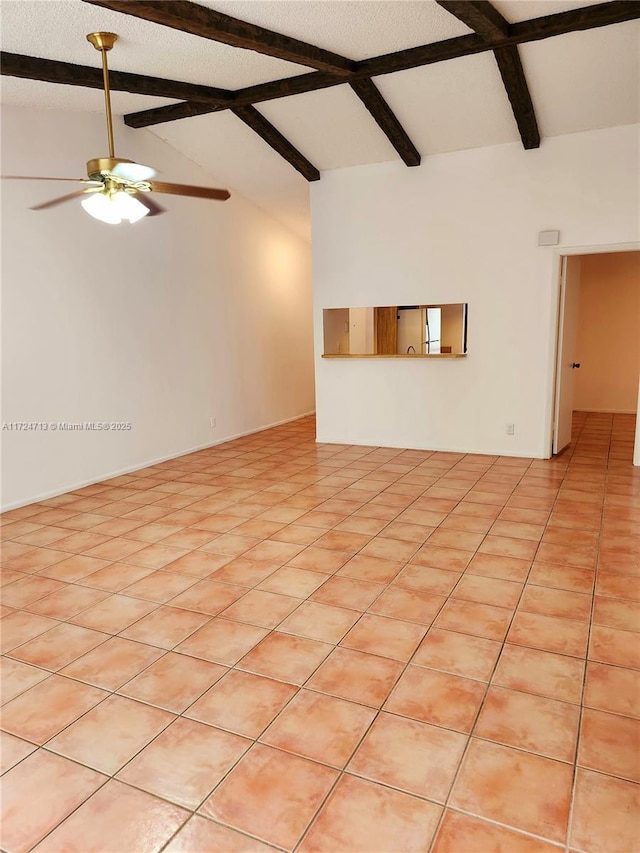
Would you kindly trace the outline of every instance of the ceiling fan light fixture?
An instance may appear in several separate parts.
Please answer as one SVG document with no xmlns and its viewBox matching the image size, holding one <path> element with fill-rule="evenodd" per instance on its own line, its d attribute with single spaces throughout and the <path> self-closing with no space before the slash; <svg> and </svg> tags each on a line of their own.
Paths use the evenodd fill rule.
<svg viewBox="0 0 640 853">
<path fill-rule="evenodd" d="M 140 220 L 150 212 L 148 208 L 132 195 L 124 190 L 116 193 L 111 197 L 111 201 L 121 219 L 127 220 L 132 224 Z"/>
<path fill-rule="evenodd" d="M 112 204 L 108 196 L 101 192 L 97 192 L 89 195 L 80 202 L 86 212 L 99 221 L 109 224 L 120 224 L 121 218 Z"/>
<path fill-rule="evenodd" d="M 120 224 L 124 219 L 132 223 L 137 222 L 149 213 L 149 209 L 130 194 L 122 191 L 111 194 L 104 192 L 94 192 L 80 202 L 85 211 L 94 218 L 107 224 Z"/>
</svg>

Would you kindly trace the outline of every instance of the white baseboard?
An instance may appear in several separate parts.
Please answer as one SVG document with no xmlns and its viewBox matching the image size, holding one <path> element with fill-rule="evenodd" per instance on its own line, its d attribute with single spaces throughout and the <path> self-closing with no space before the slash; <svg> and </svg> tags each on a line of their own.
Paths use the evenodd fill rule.
<svg viewBox="0 0 640 853">
<path fill-rule="evenodd" d="M 538 452 L 517 452 L 500 449 L 473 449 L 450 446 L 425 446 L 411 445 L 404 443 L 398 444 L 386 441 L 382 443 L 374 440 L 369 441 L 361 438 L 357 440 L 351 440 L 347 437 L 334 438 L 317 436 L 316 442 L 323 444 L 336 444 L 356 446 L 393 448 L 402 450 L 406 449 L 411 450 L 477 455 L 502 456 L 513 458 L 538 459 L 550 458 Z"/>
<path fill-rule="evenodd" d="M 28 499 L 0 506 L 0 512 L 5 512 L 45 500 L 98 483 L 139 470 L 209 448 L 286 424 L 314 415 L 316 410 L 308 412 L 265 425 L 257 428 L 234 434 L 220 439 L 164 456 L 145 461 L 83 481 L 65 485 L 52 491 L 35 496 Z"/>
</svg>

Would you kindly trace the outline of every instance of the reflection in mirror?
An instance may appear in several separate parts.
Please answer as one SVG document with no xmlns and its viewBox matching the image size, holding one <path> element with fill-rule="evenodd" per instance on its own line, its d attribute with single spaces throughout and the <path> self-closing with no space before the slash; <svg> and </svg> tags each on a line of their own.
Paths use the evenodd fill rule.
<svg viewBox="0 0 640 853">
<path fill-rule="evenodd" d="M 367 308 L 349 308 L 327 309 L 323 310 L 324 332 L 324 355 L 383 355 L 428 356 L 461 355 L 467 352 L 467 303 L 455 304 L 398 306 Z"/>
</svg>

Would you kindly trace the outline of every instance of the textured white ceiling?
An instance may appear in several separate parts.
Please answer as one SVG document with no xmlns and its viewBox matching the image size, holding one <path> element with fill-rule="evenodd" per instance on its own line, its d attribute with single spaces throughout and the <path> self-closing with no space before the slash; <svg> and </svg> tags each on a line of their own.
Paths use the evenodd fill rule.
<svg viewBox="0 0 640 853">
<path fill-rule="evenodd" d="M 38 108 L 49 108 L 74 111 L 104 112 L 104 97 L 101 90 L 61 85 L 5 76 L 0 79 L 0 88 L 2 104 L 8 104 L 30 106 Z M 114 115 L 119 116 L 128 113 L 175 103 L 177 101 L 156 97 L 151 97 L 123 92 L 112 92 L 112 107 Z"/>
<path fill-rule="evenodd" d="M 227 14 L 308 42 L 356 60 L 467 34 L 471 30 L 430 0 L 333 0 L 228 0 L 205 0 L 202 4 Z"/>
<path fill-rule="evenodd" d="M 423 155 L 515 141 L 519 138 L 512 112 L 492 53 L 488 52 L 378 78 L 376 82 L 385 99 L 390 103 L 405 129 Z"/>
<path fill-rule="evenodd" d="M 577 3 L 572 0 L 495 0 L 492 5 L 511 23 L 568 11 L 575 8 L 599 4 L 605 0 L 585 0 Z"/>
<path fill-rule="evenodd" d="M 98 66 L 99 58 L 84 36 L 94 29 L 111 29 L 121 36 L 109 60 L 114 69 L 233 89 L 308 72 L 308 68 L 192 36 L 73 0 L 1 0 L 2 50 Z M 542 137 L 640 121 L 639 72 L 640 22 L 631 22 L 531 43 L 519 47 Z M 516 125 L 491 52 L 376 78 L 377 85 L 425 159 L 432 153 L 518 141 Z M 469 33 L 467 28 L 430 0 L 203 0 L 211 8 L 358 59 Z M 300 233 L 308 236 L 308 183 L 230 112 L 157 125 L 151 131 L 204 167 L 215 180 L 244 195 Z M 347 84 L 334 88 L 259 104 L 257 108 L 320 170 L 398 159 L 395 151 Z M 69 110 L 103 110 L 100 91 L 2 77 L 2 102 Z M 511 23 L 593 4 L 596 0 L 495 0 L 495 6 Z M 115 115 L 163 105 L 172 101 L 117 92 L 112 96 Z"/>
<path fill-rule="evenodd" d="M 120 37 L 109 58 L 111 67 L 118 70 L 227 88 L 238 88 L 307 72 L 308 68 L 246 50 L 242 50 L 151 23 L 76 0 L 3 0 L 0 4 L 1 41 L 3 50 L 86 65 L 100 66 L 100 55 L 86 40 L 86 34 L 96 30 L 115 31 Z"/>
<path fill-rule="evenodd" d="M 383 162 L 398 157 L 387 138 L 373 121 L 371 116 L 350 86 L 346 85 L 262 103 L 258 108 L 282 133 L 322 171 L 366 163 Z"/>
<path fill-rule="evenodd" d="M 640 122 L 640 22 L 632 21 L 601 29 L 583 31 L 519 46 L 525 72 L 531 91 L 542 137 Z"/>
</svg>

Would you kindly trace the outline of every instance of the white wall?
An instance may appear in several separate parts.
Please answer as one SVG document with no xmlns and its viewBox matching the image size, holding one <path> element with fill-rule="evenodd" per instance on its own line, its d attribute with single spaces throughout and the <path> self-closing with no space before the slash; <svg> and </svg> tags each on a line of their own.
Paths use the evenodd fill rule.
<svg viewBox="0 0 640 853">
<path fill-rule="evenodd" d="M 639 238 L 638 127 L 627 126 L 546 139 L 539 150 L 525 151 L 517 144 L 424 157 L 422 167 L 409 169 L 398 163 L 365 166 L 326 173 L 312 188 L 312 220 L 316 340 L 321 340 L 322 308 L 345 305 L 430 304 L 468 302 L 469 306 L 467 359 L 405 359 L 322 360 L 316 348 L 318 440 L 545 457 L 549 444 L 557 304 L 557 252 L 536 246 L 538 230 L 560 229 L 563 246 L 627 243 Z M 506 423 L 515 423 L 515 436 L 505 435 Z"/>
<path fill-rule="evenodd" d="M 16 505 L 224 439 L 308 412 L 314 408 L 310 247 L 299 238 L 238 195 L 223 203 L 156 195 L 168 213 L 133 225 L 109 226 L 91 219 L 75 201 L 49 211 L 32 212 L 28 206 L 72 190 L 73 184 L 7 181 L 3 184 L 2 253 L 3 363 L 2 422 L 130 421 L 131 432 L 3 432 L 3 506 Z M 84 176 L 86 159 L 105 154 L 103 119 L 98 115 L 11 108 L 4 110 L 2 133 L 2 173 Z M 163 180 L 214 185 L 216 180 L 148 132 L 131 130 L 119 124 L 116 130 L 116 152 L 157 168 Z"/>
</svg>

